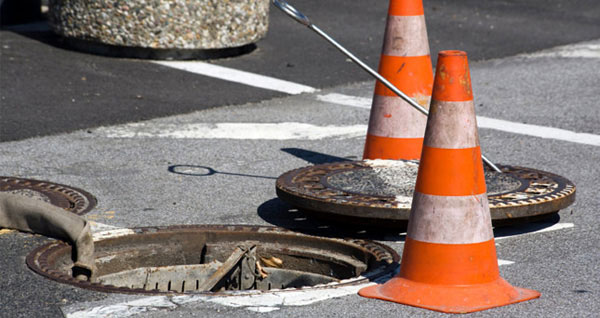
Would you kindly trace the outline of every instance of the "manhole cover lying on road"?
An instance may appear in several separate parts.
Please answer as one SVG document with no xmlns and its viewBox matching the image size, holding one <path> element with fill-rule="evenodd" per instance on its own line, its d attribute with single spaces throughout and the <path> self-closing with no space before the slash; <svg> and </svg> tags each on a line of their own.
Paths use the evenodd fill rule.
<svg viewBox="0 0 600 318">
<path fill-rule="evenodd" d="M 51 279 L 85 288 L 108 292 L 133 293 L 200 293 L 219 294 L 246 291 L 269 291 L 293 288 L 331 288 L 352 284 L 359 284 L 392 274 L 398 266 L 399 256 L 394 250 L 384 245 L 364 240 L 345 240 L 310 236 L 272 227 L 209 225 L 187 226 L 153 227 L 132 229 L 130 234 L 95 241 L 96 272 L 94 282 L 79 281 L 72 278 L 71 246 L 59 241 L 43 245 L 32 252 L 27 258 L 27 265 L 38 273 Z"/>
<path fill-rule="evenodd" d="M 414 188 L 418 170 L 418 161 L 392 160 L 367 160 L 324 164 L 306 167 L 286 172 L 278 178 L 276 185 L 277 195 L 284 201 L 313 215 L 336 222 L 392 228 L 405 228 L 408 221 Z M 521 167 L 499 165 L 503 173 L 486 170 L 485 175 L 492 222 L 497 226 L 547 217 L 570 205 L 575 199 L 575 185 L 565 178 L 548 172 Z"/>
<path fill-rule="evenodd" d="M 95 197 L 83 190 L 65 185 L 36 180 L 11 177 L 6 177 L 0 176 L 0 192 L 4 192 L 26 196 L 49 203 L 79 215 L 85 214 L 95 207 L 97 201 Z"/>
</svg>

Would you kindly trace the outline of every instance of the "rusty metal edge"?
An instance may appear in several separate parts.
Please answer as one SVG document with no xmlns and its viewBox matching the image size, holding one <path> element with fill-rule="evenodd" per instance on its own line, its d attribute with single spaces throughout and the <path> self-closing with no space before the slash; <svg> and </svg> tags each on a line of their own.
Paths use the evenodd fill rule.
<svg viewBox="0 0 600 318">
<path fill-rule="evenodd" d="M 89 212 L 96 206 L 98 202 L 97 198 L 88 192 L 79 188 L 67 185 L 57 183 L 48 181 L 32 179 L 15 177 L 7 176 L 0 176 L 0 179 L 11 179 L 18 180 L 24 182 L 29 182 L 34 183 L 37 185 L 41 184 L 45 184 L 48 186 L 52 186 L 59 187 L 63 189 L 67 192 L 71 191 L 76 193 L 84 197 L 89 203 L 87 207 L 79 211 L 74 211 L 68 210 L 78 215 L 83 215 Z M 32 191 L 36 191 L 36 189 L 31 189 Z"/>
<path fill-rule="evenodd" d="M 353 204 L 349 202 L 331 202 L 292 190 L 290 186 L 293 176 L 306 169 L 315 168 L 325 168 L 338 162 L 300 168 L 286 172 L 279 177 L 276 182 L 276 193 L 279 198 L 293 206 L 301 209 L 314 216 L 322 215 L 324 218 L 342 223 L 361 223 L 365 222 L 375 225 L 380 225 L 384 227 L 394 226 L 407 222 L 410 214 L 410 209 L 403 208 L 374 206 L 366 204 Z M 502 169 L 520 169 L 542 174 L 550 177 L 564 188 L 559 194 L 542 199 L 539 198 L 519 201 L 515 204 L 499 205 L 489 205 L 493 224 L 504 224 L 506 220 L 523 221 L 536 219 L 544 215 L 555 213 L 569 206 L 575 201 L 576 187 L 571 181 L 561 176 L 541 170 L 517 166 L 499 165 Z M 342 171 L 369 168 L 359 161 L 343 162 L 350 167 Z M 393 197 L 365 195 L 365 197 L 392 200 Z M 494 196 L 499 196 L 507 193 L 502 193 Z M 324 175 L 329 176 L 330 172 Z M 349 192 L 349 194 L 357 195 Z"/>
<path fill-rule="evenodd" d="M 328 238 L 312 235 L 299 233 L 281 228 L 269 226 L 251 225 L 172 225 L 170 226 L 162 226 L 130 228 L 136 233 L 124 236 L 138 235 L 146 233 L 155 233 L 160 231 L 183 230 L 194 230 L 209 229 L 217 231 L 229 231 L 237 229 L 256 231 L 263 230 L 278 233 L 318 238 L 356 245 L 362 249 L 371 252 L 374 256 L 376 251 L 367 249 L 366 245 L 375 245 L 389 253 L 392 257 L 392 261 L 382 269 L 377 269 L 361 274 L 364 278 L 350 281 L 354 278 L 347 279 L 348 282 L 321 285 L 298 288 L 290 288 L 278 290 L 256 291 L 194 292 L 180 293 L 182 292 L 136 289 L 106 285 L 84 281 L 79 281 L 74 278 L 47 268 L 47 259 L 56 250 L 71 247 L 66 242 L 56 241 L 39 246 L 27 255 L 26 264 L 31 270 L 40 275 L 54 281 L 86 289 L 102 292 L 130 294 L 163 295 L 188 295 L 221 296 L 255 295 L 259 293 L 275 293 L 304 290 L 329 289 L 360 284 L 383 277 L 394 272 L 399 265 L 400 257 L 398 253 L 389 246 L 369 240 L 353 239 Z"/>
</svg>

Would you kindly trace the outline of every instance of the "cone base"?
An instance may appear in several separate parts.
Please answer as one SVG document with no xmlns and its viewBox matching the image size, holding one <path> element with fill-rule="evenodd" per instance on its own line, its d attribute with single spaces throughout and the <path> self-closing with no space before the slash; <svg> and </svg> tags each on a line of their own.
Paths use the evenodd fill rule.
<svg viewBox="0 0 600 318">
<path fill-rule="evenodd" d="M 359 295 L 365 297 L 379 299 L 446 313 L 467 313 L 474 312 L 539 298 L 541 294 L 536 291 L 512 286 L 502 278 L 490 283 L 471 285 L 451 286 L 419 283 L 399 277 L 395 277 L 382 285 L 369 286 L 360 290 Z"/>
</svg>

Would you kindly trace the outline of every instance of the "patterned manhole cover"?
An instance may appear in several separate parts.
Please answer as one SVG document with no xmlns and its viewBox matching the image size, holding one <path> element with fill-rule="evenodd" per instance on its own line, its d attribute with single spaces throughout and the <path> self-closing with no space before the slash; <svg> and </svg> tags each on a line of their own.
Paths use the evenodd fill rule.
<svg viewBox="0 0 600 318">
<path fill-rule="evenodd" d="M 277 195 L 283 200 L 311 214 L 338 222 L 389 227 L 405 226 L 409 215 L 413 191 L 418 169 L 418 162 L 414 161 L 371 160 L 323 164 L 306 167 L 286 172 L 278 178 L 276 185 Z M 485 171 L 492 222 L 496 225 L 508 224 L 546 217 L 570 205 L 575 199 L 575 185 L 565 178 L 548 172 L 521 167 L 500 165 L 503 174 L 492 171 Z"/>
<path fill-rule="evenodd" d="M 365 283 L 393 275 L 398 266 L 399 256 L 393 249 L 381 244 L 360 239 L 346 240 L 306 235 L 274 227 L 222 225 L 183 225 L 177 226 L 128 229 L 124 235 L 99 234 L 94 242 L 96 271 L 92 282 L 80 281 L 72 278 L 71 245 L 58 241 L 43 245 L 27 256 L 27 264 L 34 271 L 53 280 L 85 288 L 108 292 L 154 294 L 177 293 L 189 293 L 213 295 L 240 294 L 312 289 L 326 289 Z"/>
<path fill-rule="evenodd" d="M 11 177 L 6 177 L 0 176 L 0 192 L 4 192 L 22 195 L 43 201 L 54 205 L 79 215 L 89 212 L 97 203 L 96 198 L 90 194 L 80 189 L 60 184 L 36 180 Z"/>
</svg>

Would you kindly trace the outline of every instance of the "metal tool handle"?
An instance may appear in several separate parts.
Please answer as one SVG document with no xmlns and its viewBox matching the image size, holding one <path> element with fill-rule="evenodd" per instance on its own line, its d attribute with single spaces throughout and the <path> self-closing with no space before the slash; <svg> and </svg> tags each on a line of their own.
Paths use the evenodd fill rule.
<svg viewBox="0 0 600 318">
<path fill-rule="evenodd" d="M 306 16 L 283 0 L 272 0 L 273 4 L 295 20 L 311 29 L 321 36 L 363 69 L 378 80 L 397 95 L 413 107 L 424 115 L 428 115 L 428 110 L 423 107 L 411 98 L 405 94 L 390 82 L 363 62 L 357 57 L 345 48 L 323 31 L 313 24 L 311 22 Z M 500 169 L 485 156 L 482 153 L 481 157 L 484 162 L 495 171 L 502 173 Z"/>
<path fill-rule="evenodd" d="M 306 26 L 310 26 L 311 24 L 310 20 L 303 14 L 295 8 L 287 3 L 286 1 L 273 0 L 273 4 L 288 15 L 298 22 Z"/>
</svg>

